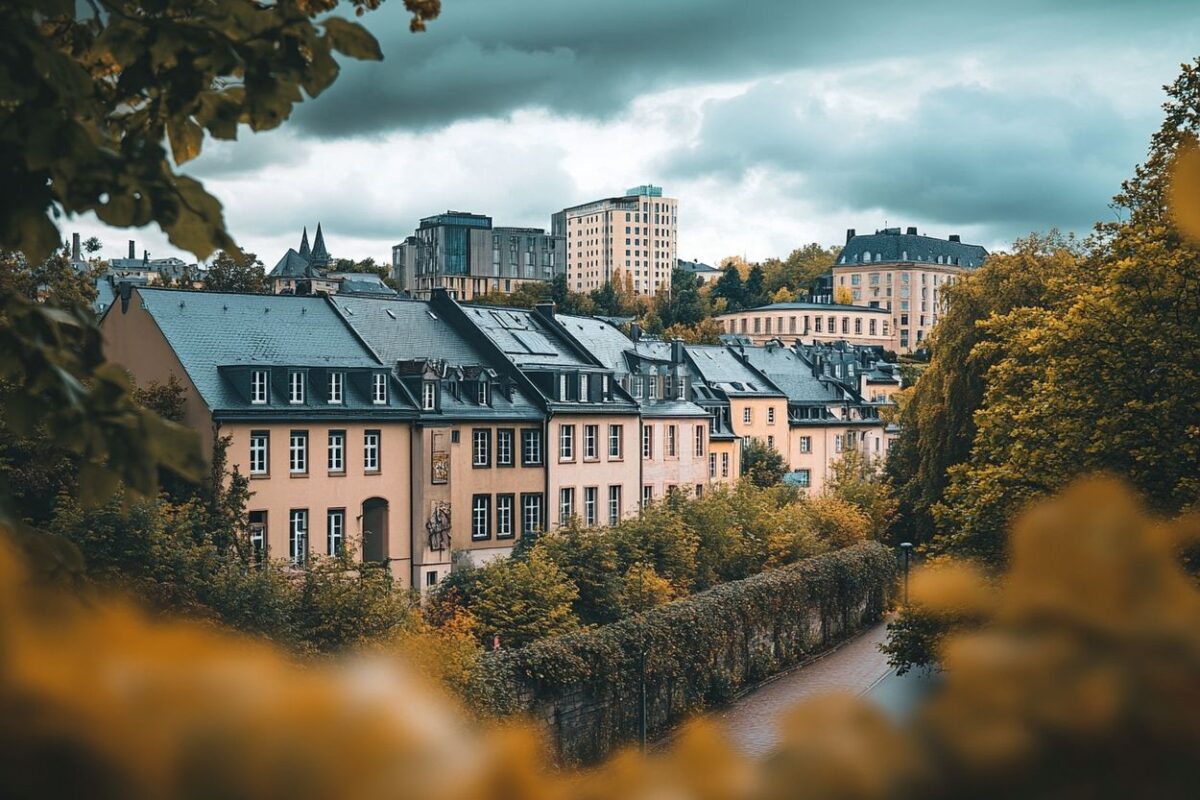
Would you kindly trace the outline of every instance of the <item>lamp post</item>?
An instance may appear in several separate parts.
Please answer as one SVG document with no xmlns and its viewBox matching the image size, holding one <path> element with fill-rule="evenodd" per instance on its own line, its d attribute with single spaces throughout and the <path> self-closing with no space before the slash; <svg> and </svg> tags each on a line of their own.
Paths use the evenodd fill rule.
<svg viewBox="0 0 1200 800">
<path fill-rule="evenodd" d="M 900 545 L 904 555 L 904 604 L 907 608 L 909 602 L 908 589 L 910 561 L 910 556 L 913 546 L 911 542 L 903 542 Z"/>
</svg>

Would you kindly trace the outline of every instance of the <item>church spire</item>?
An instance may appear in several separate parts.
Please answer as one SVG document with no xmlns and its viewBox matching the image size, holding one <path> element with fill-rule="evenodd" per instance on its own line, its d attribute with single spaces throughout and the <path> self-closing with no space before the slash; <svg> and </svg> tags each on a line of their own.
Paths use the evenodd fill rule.
<svg viewBox="0 0 1200 800">
<path fill-rule="evenodd" d="M 315 264 L 324 266 L 330 259 L 324 240 L 321 223 L 318 222 L 311 253 L 311 261 Z"/>
<path fill-rule="evenodd" d="M 310 251 L 307 233 L 307 228 L 305 225 L 303 232 L 301 244 L 298 253 L 303 257 L 308 258 Z"/>
</svg>

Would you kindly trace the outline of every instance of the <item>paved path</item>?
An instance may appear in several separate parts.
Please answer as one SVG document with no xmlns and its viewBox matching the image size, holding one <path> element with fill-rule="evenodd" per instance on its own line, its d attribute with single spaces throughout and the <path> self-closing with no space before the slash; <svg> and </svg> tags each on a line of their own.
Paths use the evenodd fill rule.
<svg viewBox="0 0 1200 800">
<path fill-rule="evenodd" d="M 776 721 L 780 714 L 805 698 L 833 691 L 848 691 L 861 694 L 867 691 L 890 671 L 885 656 L 877 648 L 886 638 L 886 623 L 880 623 L 811 664 L 780 677 L 737 701 L 730 707 L 713 715 L 713 719 L 723 725 L 734 744 L 746 754 L 756 756 L 766 754 L 777 741 Z"/>
</svg>

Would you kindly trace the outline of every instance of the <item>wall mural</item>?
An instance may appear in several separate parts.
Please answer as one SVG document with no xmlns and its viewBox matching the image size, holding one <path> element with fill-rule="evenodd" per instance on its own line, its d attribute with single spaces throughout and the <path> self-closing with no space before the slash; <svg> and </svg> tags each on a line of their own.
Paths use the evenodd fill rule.
<svg viewBox="0 0 1200 800">
<path fill-rule="evenodd" d="M 426 524 L 429 540 L 429 546 L 431 550 L 438 551 L 449 549 L 451 542 L 451 508 L 449 502 L 434 500 L 431 504 L 431 513 Z"/>
</svg>

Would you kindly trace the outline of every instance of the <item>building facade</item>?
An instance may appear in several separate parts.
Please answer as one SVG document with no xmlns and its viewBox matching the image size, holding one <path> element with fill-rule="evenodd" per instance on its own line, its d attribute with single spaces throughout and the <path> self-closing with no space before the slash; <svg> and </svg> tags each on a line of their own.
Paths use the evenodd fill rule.
<svg viewBox="0 0 1200 800">
<path fill-rule="evenodd" d="M 893 340 L 892 351 L 910 352 L 921 347 L 946 307 L 942 290 L 964 274 L 981 266 L 988 253 L 984 247 L 963 243 L 958 235 L 951 235 L 945 240 L 918 234 L 916 227 L 909 227 L 902 233 L 900 228 L 886 228 L 871 234 L 858 235 L 854 229 L 848 230 L 845 245 L 832 269 L 833 294 L 835 299 L 887 311 Z"/>
<path fill-rule="evenodd" d="M 552 215 L 551 230 L 566 240 L 566 271 L 569 289 L 578 292 L 591 292 L 616 279 L 628 285 L 636 294 L 652 296 L 661 291 L 670 292 L 671 275 L 677 261 L 678 200 L 663 195 L 661 186 L 643 185 L 627 190 L 624 196 L 605 198 L 564 209 Z"/>
<path fill-rule="evenodd" d="M 469 301 L 480 295 L 498 292 L 508 294 L 528 283 L 550 281 L 564 270 L 566 261 L 566 244 L 563 238 L 539 228 L 497 227 L 490 216 L 465 212 L 449 211 L 420 220 L 416 233 L 393 248 L 393 273 L 402 289 L 413 297 L 428 299 L 436 288 L 443 288 L 456 300 Z"/>
<path fill-rule="evenodd" d="M 727 335 L 746 339 L 759 346 L 776 339 L 825 342 L 844 341 L 862 345 L 875 345 L 891 349 L 896 340 L 891 314 L 881 308 L 827 303 L 792 302 L 774 304 L 723 314 L 716 318 Z"/>
</svg>

